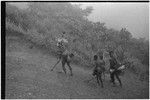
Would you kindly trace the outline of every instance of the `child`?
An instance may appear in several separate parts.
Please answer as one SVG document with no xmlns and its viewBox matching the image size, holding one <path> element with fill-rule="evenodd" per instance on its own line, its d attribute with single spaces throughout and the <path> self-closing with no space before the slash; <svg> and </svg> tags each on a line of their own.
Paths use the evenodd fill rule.
<svg viewBox="0 0 150 100">
<path fill-rule="evenodd" d="M 98 56 L 96 55 L 94 55 L 94 65 L 95 67 L 93 71 L 93 76 L 96 76 L 98 85 L 100 80 L 101 84 L 102 89 L 103 87 L 102 77 L 101 79 L 102 76 L 102 74 L 105 70 L 104 66 L 105 64 L 105 63 L 102 58 L 104 57 L 100 56 L 100 61 L 98 61 Z"/>
</svg>

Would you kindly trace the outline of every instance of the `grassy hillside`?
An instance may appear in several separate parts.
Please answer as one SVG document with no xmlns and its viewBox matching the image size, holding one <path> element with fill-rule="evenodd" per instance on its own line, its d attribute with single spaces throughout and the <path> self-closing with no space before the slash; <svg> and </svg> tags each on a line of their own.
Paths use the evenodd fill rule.
<svg viewBox="0 0 150 100">
<path fill-rule="evenodd" d="M 31 48 L 36 45 L 42 48 L 47 49 L 49 53 L 57 55 L 57 50 L 56 43 L 55 39 L 60 36 L 64 30 L 67 34 L 66 36 L 69 41 L 69 50 L 75 54 L 75 58 L 73 62 L 76 64 L 81 65 L 87 68 L 92 68 L 92 64 L 93 54 L 97 54 L 101 55 L 103 52 L 107 52 L 111 50 L 115 50 L 116 58 L 121 62 L 129 62 L 128 68 L 134 73 L 138 75 L 142 80 L 148 80 L 148 76 L 149 70 L 148 72 L 149 58 L 149 42 L 144 39 L 139 39 L 133 38 L 131 33 L 125 28 L 122 28 L 122 30 L 108 29 L 105 25 L 105 23 L 97 22 L 96 23 L 88 21 L 87 17 L 92 11 L 92 7 L 88 7 L 85 9 L 81 9 L 79 5 L 72 5 L 69 3 L 29 3 L 27 9 L 20 9 L 8 3 L 6 6 L 6 35 L 15 35 L 20 36 L 29 41 L 32 42 Z"/>
<path fill-rule="evenodd" d="M 149 97 L 149 82 L 139 81 L 139 80 L 136 75 L 128 71 L 126 71 L 125 75 L 121 77 L 122 82 L 124 87 L 120 87 L 118 82 L 116 81 L 117 84 L 114 88 L 112 85 L 109 81 L 110 79 L 109 74 L 105 76 L 104 84 L 104 88 L 102 88 L 96 83 L 96 79 L 90 82 L 86 82 L 93 77 L 91 75 L 92 71 L 92 70 L 85 69 L 84 70 L 82 66 L 71 64 L 73 71 L 73 76 L 70 76 L 70 74 L 67 65 L 66 67 L 67 71 L 67 75 L 63 74 L 61 64 L 57 64 L 59 65 L 53 70 L 55 71 L 50 71 L 50 70 L 55 63 L 56 63 L 57 59 L 49 53 L 49 51 L 44 48 L 40 46 L 36 45 L 32 48 L 29 47 L 34 44 L 20 36 L 16 35 L 6 36 L 6 79 L 5 77 L 6 83 L 5 85 L 6 89 L 6 99 L 124 99 L 148 99 Z"/>
</svg>

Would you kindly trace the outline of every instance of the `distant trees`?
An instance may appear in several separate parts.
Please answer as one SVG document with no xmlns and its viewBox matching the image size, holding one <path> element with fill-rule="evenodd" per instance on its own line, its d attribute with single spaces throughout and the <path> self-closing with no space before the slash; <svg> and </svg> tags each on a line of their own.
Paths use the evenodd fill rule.
<svg viewBox="0 0 150 100">
<path fill-rule="evenodd" d="M 83 65 L 90 66 L 92 62 L 91 63 L 93 55 L 101 52 L 106 51 L 114 50 L 116 54 L 116 57 L 122 62 L 133 59 L 138 59 L 140 60 L 142 64 L 147 65 L 149 64 L 149 45 L 148 41 L 142 38 L 138 39 L 132 37 L 132 35 L 126 28 L 122 28 L 120 31 L 113 29 L 108 29 L 105 25 L 105 23 L 99 22 L 92 22 L 87 19 L 87 16 L 92 13 L 93 8 L 91 7 L 87 7 L 86 9 L 82 9 L 81 10 L 80 5 L 73 5 L 69 3 L 41 3 L 35 2 L 37 3 L 29 3 L 27 9 L 19 9 L 16 7 L 12 5 L 8 4 L 6 6 L 6 22 L 9 23 L 16 25 L 17 27 L 21 27 L 27 34 L 30 38 L 33 41 L 39 44 L 46 45 L 47 48 L 53 48 L 51 49 L 56 50 L 51 46 L 55 46 L 55 37 L 58 37 L 62 31 L 66 31 L 68 39 L 70 40 L 70 44 L 69 46 L 71 50 L 75 53 L 78 58 L 75 60 L 79 59 Z"/>
</svg>

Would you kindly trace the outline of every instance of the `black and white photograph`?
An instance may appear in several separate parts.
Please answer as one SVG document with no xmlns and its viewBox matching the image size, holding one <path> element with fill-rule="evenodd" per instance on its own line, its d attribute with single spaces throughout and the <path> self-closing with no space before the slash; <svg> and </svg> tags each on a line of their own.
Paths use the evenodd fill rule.
<svg viewBox="0 0 150 100">
<path fill-rule="evenodd" d="M 149 99 L 149 2 L 96 2 L 66 1 L 26 1 L 22 2 L 16 1 L 0 2 L 4 5 L 0 8 L 6 12 L 1 13 L 6 17 L 1 19 L 4 25 L 2 29 L 4 32 L 0 33 L 4 35 L 5 42 L 1 49 L 5 50 L 4 58 L 5 58 L 4 66 L 2 65 L 1 75 L 2 79 L 1 83 L 4 84 L 2 93 L 4 93 L 2 98 L 9 99 Z"/>
</svg>

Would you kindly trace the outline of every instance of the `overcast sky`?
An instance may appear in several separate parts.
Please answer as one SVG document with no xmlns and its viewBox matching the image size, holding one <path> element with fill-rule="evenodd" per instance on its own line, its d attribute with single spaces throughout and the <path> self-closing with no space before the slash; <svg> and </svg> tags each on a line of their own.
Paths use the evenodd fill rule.
<svg viewBox="0 0 150 100">
<path fill-rule="evenodd" d="M 95 22 L 101 21 L 99 22 L 105 22 L 107 27 L 109 28 L 113 28 L 119 30 L 123 27 L 124 28 L 126 28 L 132 33 L 133 37 L 139 38 L 140 37 L 146 37 L 144 38 L 149 39 L 149 4 L 147 3 L 132 3 L 134 2 L 128 3 L 106 3 L 98 2 L 94 3 L 90 2 L 91 3 L 85 2 L 87 3 L 80 3 L 83 5 L 80 7 L 84 8 L 88 6 L 92 6 L 94 10 L 93 11 L 89 16 L 88 19 Z M 26 6 L 23 3 L 19 4 L 21 3 L 17 4 L 17 5 L 23 8 Z"/>
<path fill-rule="evenodd" d="M 90 18 L 88 19 L 95 22 L 99 21 L 101 22 L 105 22 L 106 24 L 109 28 L 114 28 L 119 30 L 123 27 L 127 28 L 132 34 L 133 36 L 137 38 L 141 37 L 145 37 L 147 40 L 149 37 L 149 4 L 147 3 L 113 3 L 104 3 L 98 2 L 100 3 L 84 3 L 82 7 L 85 8 L 87 6 L 92 6 L 94 9 L 91 15 L 87 18 Z"/>
</svg>

